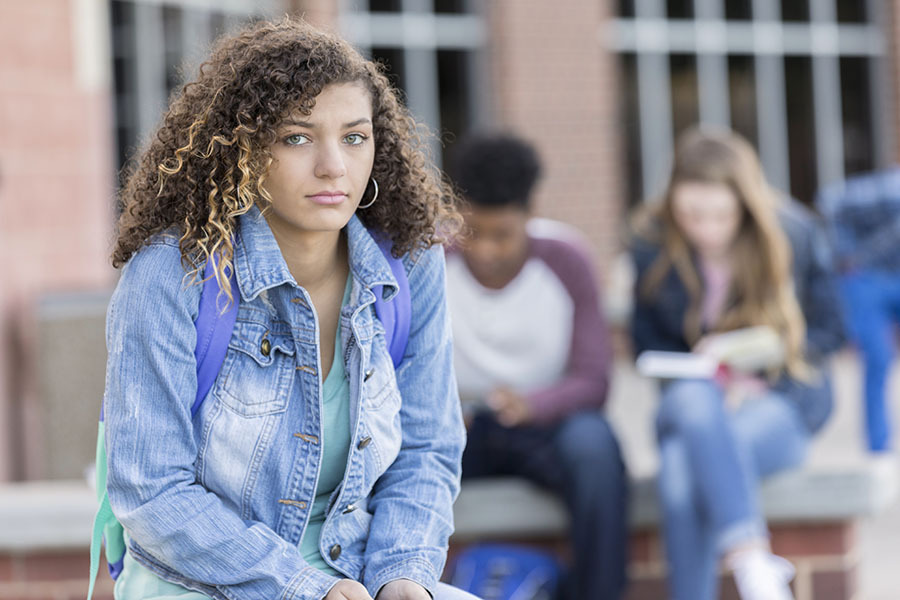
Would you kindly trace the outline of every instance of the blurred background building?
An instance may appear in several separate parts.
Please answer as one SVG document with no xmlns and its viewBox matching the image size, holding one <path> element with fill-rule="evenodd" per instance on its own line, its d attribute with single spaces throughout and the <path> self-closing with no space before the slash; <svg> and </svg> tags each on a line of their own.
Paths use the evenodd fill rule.
<svg viewBox="0 0 900 600">
<path fill-rule="evenodd" d="M 580 227 L 592 241 L 602 279 L 608 279 L 620 248 L 624 214 L 663 188 L 675 136 L 694 122 L 729 125 L 756 145 L 771 182 L 808 205 L 819 187 L 854 173 L 898 162 L 900 121 L 900 0 L 393 0 L 0 0 L 0 481 L 81 479 L 93 456 L 105 365 L 103 325 L 106 302 L 117 277 L 108 260 L 117 208 L 115 196 L 122 169 L 154 129 L 171 94 L 196 71 L 213 38 L 249 20 L 294 12 L 342 34 L 368 55 L 384 63 L 413 113 L 433 131 L 432 149 L 439 163 L 461 134 L 472 128 L 511 129 L 537 144 L 547 170 L 538 190 L 537 211 Z M 876 544 L 865 547 L 864 562 L 890 559 L 900 514 Z M 629 405 L 621 410 L 625 438 L 643 435 L 651 414 Z M 61 506 L 42 486 L 13 502 L 47 501 L 34 507 L 36 523 Z M 84 576 L 83 556 L 77 560 L 39 558 L 54 575 L 67 563 L 72 580 Z M 0 582 L 13 570 L 28 572 L 30 562 L 11 563 L 0 555 Z M 855 578 L 854 558 L 838 573 L 845 583 Z M 86 536 L 77 528 L 70 540 L 81 551 Z M 858 389 L 851 377 L 844 385 L 853 404 Z M 78 520 L 92 513 L 93 501 L 88 497 Z M 895 585 L 888 580 L 883 598 L 895 597 Z M 856 557 L 855 546 L 849 542 L 840 551 Z"/>
<path fill-rule="evenodd" d="M 693 122 L 729 124 L 755 143 L 773 183 L 808 204 L 820 185 L 897 160 L 898 96 L 897 0 L 570 0 L 564 3 L 537 0 L 0 0 L 0 449 L 0 480 L 78 476 L 93 452 L 92 435 L 102 393 L 102 339 L 95 320 L 116 277 L 107 260 L 112 238 L 118 173 L 156 126 L 169 96 L 195 71 L 214 37 L 248 20 L 291 12 L 341 33 L 368 55 L 383 62 L 414 114 L 434 132 L 433 149 L 439 161 L 461 133 L 473 128 L 513 129 L 538 144 L 547 167 L 536 204 L 540 213 L 576 224 L 591 238 L 603 273 L 619 247 L 622 218 L 626 210 L 663 187 L 674 137 Z"/>
</svg>

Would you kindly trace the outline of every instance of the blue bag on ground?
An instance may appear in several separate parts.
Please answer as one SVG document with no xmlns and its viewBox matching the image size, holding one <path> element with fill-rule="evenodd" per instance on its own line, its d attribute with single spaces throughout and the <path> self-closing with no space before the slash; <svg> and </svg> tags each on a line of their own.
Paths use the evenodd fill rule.
<svg viewBox="0 0 900 600">
<path fill-rule="evenodd" d="M 473 594 L 484 600 L 551 600 L 556 597 L 562 574 L 562 568 L 555 556 L 547 552 L 519 546 L 495 544 L 481 544 L 466 549 L 455 560 L 453 574 L 450 584 Z"/>
</svg>

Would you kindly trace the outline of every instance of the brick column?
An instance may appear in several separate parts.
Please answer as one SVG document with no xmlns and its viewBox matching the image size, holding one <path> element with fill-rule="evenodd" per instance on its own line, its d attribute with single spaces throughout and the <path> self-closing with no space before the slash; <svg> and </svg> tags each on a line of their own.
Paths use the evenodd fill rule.
<svg viewBox="0 0 900 600">
<path fill-rule="evenodd" d="M 858 593 L 857 575 L 859 555 L 856 525 L 852 520 L 806 524 L 775 524 L 770 526 L 773 551 L 791 561 L 797 571 L 792 587 L 797 600 L 852 600 Z M 664 552 L 658 532 L 653 530 L 641 530 L 632 533 L 630 542 L 629 585 L 626 600 L 650 600 L 666 596 L 666 568 Z M 722 573 L 720 600 L 740 600 L 731 574 Z"/>
<path fill-rule="evenodd" d="M 304 16 L 310 23 L 322 28 L 329 30 L 336 30 L 338 14 L 338 0 L 288 0 L 287 4 L 287 8 L 290 13 Z"/>
<path fill-rule="evenodd" d="M 890 96 L 892 113 L 887 117 L 891 120 L 884 125 L 894 128 L 894 142 L 891 156 L 895 163 L 900 164 L 900 0 L 893 0 L 886 3 L 885 36 L 887 42 L 889 69 L 890 79 L 887 86 L 890 91 Z"/>
<path fill-rule="evenodd" d="M 545 175 L 537 191 L 536 208 L 539 214 L 569 222 L 582 229 L 594 244 L 601 266 L 606 264 L 618 242 L 618 231 L 622 208 L 622 168 L 619 149 L 619 130 L 616 119 L 618 91 L 614 57 L 603 49 L 599 37 L 600 27 L 611 11 L 611 1 L 571 0 L 563 5 L 543 0 L 496 0 L 489 5 L 489 56 L 496 126 L 520 134 L 537 145 L 545 165 Z"/>
<path fill-rule="evenodd" d="M 87 549 L 13 553 L 0 553 L 0 600 L 83 600 L 87 593 L 89 582 L 89 553 Z M 113 600 L 113 582 L 110 578 L 105 560 L 101 560 L 100 567 L 94 594 L 94 600 Z"/>
<path fill-rule="evenodd" d="M 105 3 L 43 0 L 0 3 L 0 250 L 0 268 L 3 274 L 0 286 L 0 320 L 6 324 L 21 321 L 16 307 L 28 307 L 43 292 L 108 287 L 113 277 L 107 259 L 111 238 L 114 185 L 110 124 L 108 26 Z M 12 354 L 23 351 L 10 340 L 7 326 L 0 343 L 0 440 L 9 440 L 11 428 L 21 424 L 5 422 L 15 398 L 8 381 L 18 374 L 11 367 Z M 0 446 L 0 481 L 11 478 L 20 459 L 11 458 L 5 446 Z"/>
</svg>

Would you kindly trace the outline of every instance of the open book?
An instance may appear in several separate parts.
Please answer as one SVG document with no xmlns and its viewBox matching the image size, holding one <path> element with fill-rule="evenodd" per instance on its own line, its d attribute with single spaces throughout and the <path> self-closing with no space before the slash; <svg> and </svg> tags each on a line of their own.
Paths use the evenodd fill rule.
<svg viewBox="0 0 900 600">
<path fill-rule="evenodd" d="M 784 346 L 782 340 L 772 328 L 765 326 L 759 326 L 710 335 L 704 338 L 699 352 L 683 352 L 645 351 L 638 356 L 636 363 L 638 371 L 645 376 L 666 379 L 704 378 L 713 378 L 723 365 L 734 371 L 752 374 L 781 366 L 784 361 Z"/>
</svg>

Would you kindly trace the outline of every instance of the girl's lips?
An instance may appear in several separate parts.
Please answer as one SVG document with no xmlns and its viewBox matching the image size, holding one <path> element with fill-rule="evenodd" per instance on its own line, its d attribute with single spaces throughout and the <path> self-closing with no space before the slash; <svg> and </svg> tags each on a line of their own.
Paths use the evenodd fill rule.
<svg viewBox="0 0 900 600">
<path fill-rule="evenodd" d="M 321 193 L 307 196 L 311 201 L 317 204 L 324 205 L 334 205 L 339 204 L 347 198 L 347 195 L 342 193 Z"/>
</svg>

